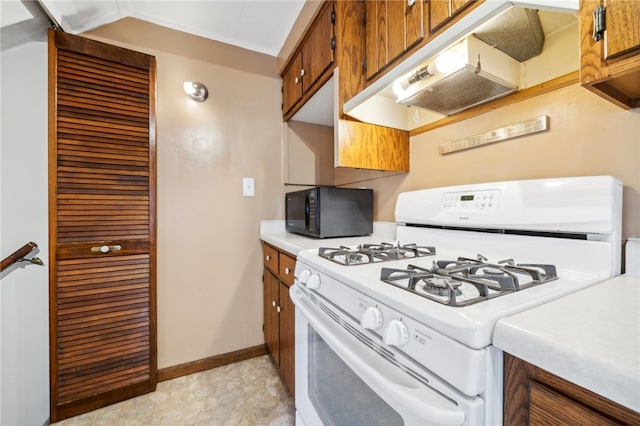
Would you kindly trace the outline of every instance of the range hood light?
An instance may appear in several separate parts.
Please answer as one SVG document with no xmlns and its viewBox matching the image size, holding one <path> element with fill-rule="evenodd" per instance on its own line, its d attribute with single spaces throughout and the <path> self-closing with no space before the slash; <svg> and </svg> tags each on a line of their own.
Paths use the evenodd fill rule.
<svg viewBox="0 0 640 426">
<path fill-rule="evenodd" d="M 460 69 L 465 65 L 465 61 L 463 57 L 458 52 L 454 52 L 452 48 L 451 50 L 447 50 L 438 55 L 436 59 L 435 64 L 437 71 L 444 74 L 449 74 L 456 71 Z"/>
<path fill-rule="evenodd" d="M 393 93 L 400 99 L 406 97 L 410 86 L 424 80 L 437 74 L 450 74 L 461 69 L 465 66 L 465 52 L 464 54 L 462 43 L 458 43 L 438 55 L 435 60 L 420 68 L 414 72 L 395 81 L 393 85 Z"/>
<path fill-rule="evenodd" d="M 410 86 L 418 82 L 433 76 L 439 71 L 435 63 L 431 63 L 406 76 L 405 76 L 395 81 L 392 86 L 394 94 L 400 99 L 405 97 Z"/>
</svg>

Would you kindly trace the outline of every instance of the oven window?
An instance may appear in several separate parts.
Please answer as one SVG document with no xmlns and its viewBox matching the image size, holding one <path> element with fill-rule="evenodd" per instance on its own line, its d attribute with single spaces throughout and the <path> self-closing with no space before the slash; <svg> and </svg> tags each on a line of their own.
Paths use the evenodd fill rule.
<svg viewBox="0 0 640 426">
<path fill-rule="evenodd" d="M 400 415 L 382 399 L 346 365 L 313 328 L 309 324 L 308 331 L 308 394 L 313 406 L 324 425 L 364 425 L 370 426 L 375 425 L 388 426 L 405 424 Z"/>
</svg>

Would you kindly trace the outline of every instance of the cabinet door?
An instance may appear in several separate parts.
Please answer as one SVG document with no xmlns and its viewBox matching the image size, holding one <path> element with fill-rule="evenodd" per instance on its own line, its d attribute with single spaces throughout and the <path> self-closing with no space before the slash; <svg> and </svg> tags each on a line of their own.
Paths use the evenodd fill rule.
<svg viewBox="0 0 640 426">
<path fill-rule="evenodd" d="M 280 349 L 279 326 L 279 319 L 277 309 L 279 305 L 279 288 L 280 284 L 277 277 L 272 272 L 265 268 L 263 272 L 264 287 L 263 291 L 264 319 L 264 334 L 265 342 L 276 364 L 280 365 Z"/>
<path fill-rule="evenodd" d="M 367 0 L 365 3 L 366 25 L 365 30 L 365 48 L 366 70 L 365 78 L 369 79 L 378 72 L 379 54 L 379 50 L 378 41 L 379 37 L 378 28 L 378 21 L 377 17 L 378 13 L 378 7 L 379 3 L 385 3 L 378 0 Z"/>
<path fill-rule="evenodd" d="M 365 43 L 367 66 L 367 80 L 400 57 L 407 49 L 423 39 L 424 35 L 423 28 L 423 1 L 417 0 L 411 6 L 407 0 L 367 0 L 365 4 L 366 12 Z"/>
<path fill-rule="evenodd" d="M 288 286 L 293 285 L 294 281 L 294 272 L 296 259 L 286 254 L 281 252 L 279 255 L 279 279 L 283 282 Z"/>
<path fill-rule="evenodd" d="M 631 52 L 636 51 L 640 49 L 640 2 L 636 1 L 622 0 L 605 0 L 606 12 L 606 34 L 605 32 L 606 46 L 605 59 L 610 59 Z"/>
<path fill-rule="evenodd" d="M 275 275 L 279 274 L 279 252 L 273 247 L 263 242 L 262 244 L 263 256 L 263 262 L 265 267 L 271 270 Z"/>
<path fill-rule="evenodd" d="M 348 167 L 389 171 L 409 172 L 409 136 L 407 131 L 395 129 L 348 120 L 340 119 L 338 125 L 336 167 Z"/>
<path fill-rule="evenodd" d="M 603 38 L 594 41 L 593 34 L 593 14 L 597 7 L 601 4 L 601 0 L 581 0 L 579 25 L 580 39 L 580 82 L 586 88 L 607 100 L 624 109 L 636 108 L 640 106 L 640 2 L 636 1 L 606 0 L 606 30 Z"/>
<path fill-rule="evenodd" d="M 454 16 L 476 0 L 451 0 L 451 16 Z"/>
<path fill-rule="evenodd" d="M 438 29 L 448 21 L 451 16 L 451 4 L 450 0 L 429 0 L 429 12 L 430 32 L 432 33 Z"/>
<path fill-rule="evenodd" d="M 289 288 L 286 284 L 281 284 L 279 297 L 280 303 L 280 361 L 280 367 L 283 378 L 289 389 L 291 395 L 295 395 L 295 306 L 291 300 L 289 294 Z"/>
<path fill-rule="evenodd" d="M 406 1 L 402 3 L 406 4 L 405 19 L 405 50 L 410 48 L 419 42 L 424 38 L 424 23 L 423 19 L 424 13 L 423 8 L 424 4 L 424 0 L 417 0 L 410 6 Z"/>
<path fill-rule="evenodd" d="M 504 426 L 533 425 L 585 425 L 640 424 L 640 413 L 631 410 L 577 385 L 561 378 L 511 355 L 504 352 L 504 394 L 512 396 L 504 399 Z"/>
<path fill-rule="evenodd" d="M 50 105 L 49 150 L 50 308 L 50 327 L 51 423 L 154 390 L 156 385 L 155 218 L 155 59 L 148 55 L 63 33 L 49 30 Z"/>
<path fill-rule="evenodd" d="M 302 56 L 299 52 L 292 60 L 289 67 L 283 75 L 283 89 L 282 87 L 283 100 L 282 107 L 284 115 L 301 99 L 303 91 L 302 90 Z"/>
<path fill-rule="evenodd" d="M 404 52 L 406 48 L 405 37 L 405 14 L 407 7 L 407 0 L 386 0 L 386 21 L 388 30 L 387 31 L 387 51 L 388 51 L 386 63 L 382 65 L 387 65 Z"/>
<path fill-rule="evenodd" d="M 308 91 L 316 82 L 321 75 L 330 67 L 334 60 L 333 49 L 332 45 L 334 36 L 333 25 L 333 7 L 325 7 L 325 8 L 314 23 L 314 27 L 302 47 L 303 92 Z"/>
</svg>

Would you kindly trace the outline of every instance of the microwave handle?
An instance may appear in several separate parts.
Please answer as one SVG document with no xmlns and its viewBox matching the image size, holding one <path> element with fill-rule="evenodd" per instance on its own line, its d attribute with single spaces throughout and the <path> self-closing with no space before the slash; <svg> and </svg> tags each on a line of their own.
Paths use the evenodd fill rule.
<svg viewBox="0 0 640 426">
<path fill-rule="evenodd" d="M 462 425 L 465 421 L 465 413 L 444 397 L 437 395 L 435 391 L 428 392 L 425 386 L 417 382 L 412 386 L 399 382 L 393 373 L 388 373 L 385 367 L 383 358 L 371 352 L 360 350 L 348 341 L 340 337 L 339 326 L 326 318 L 322 319 L 322 314 L 316 311 L 312 303 L 296 285 L 290 288 L 289 293 L 295 305 L 296 311 L 301 313 L 326 342 L 346 363 L 359 376 L 379 391 L 383 391 L 398 404 L 403 406 L 411 413 L 421 413 L 427 423 L 452 426 Z"/>
<path fill-rule="evenodd" d="M 305 195 L 305 229 L 309 231 L 310 213 L 309 195 L 308 191 Z"/>
</svg>

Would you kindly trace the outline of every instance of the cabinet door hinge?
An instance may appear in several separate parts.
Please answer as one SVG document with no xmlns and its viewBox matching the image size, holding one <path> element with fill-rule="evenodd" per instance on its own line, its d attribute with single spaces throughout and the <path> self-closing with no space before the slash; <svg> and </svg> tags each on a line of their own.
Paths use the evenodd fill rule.
<svg viewBox="0 0 640 426">
<path fill-rule="evenodd" d="M 332 37 L 330 45 L 331 49 L 334 50 L 336 49 L 336 41 L 335 37 Z"/>
<path fill-rule="evenodd" d="M 603 6 L 599 5 L 593 12 L 593 38 L 596 42 L 601 40 L 605 30 L 606 30 L 606 11 Z"/>
<path fill-rule="evenodd" d="M 334 24 L 336 20 L 336 15 L 335 10 L 332 10 L 331 13 L 331 23 Z"/>
</svg>

